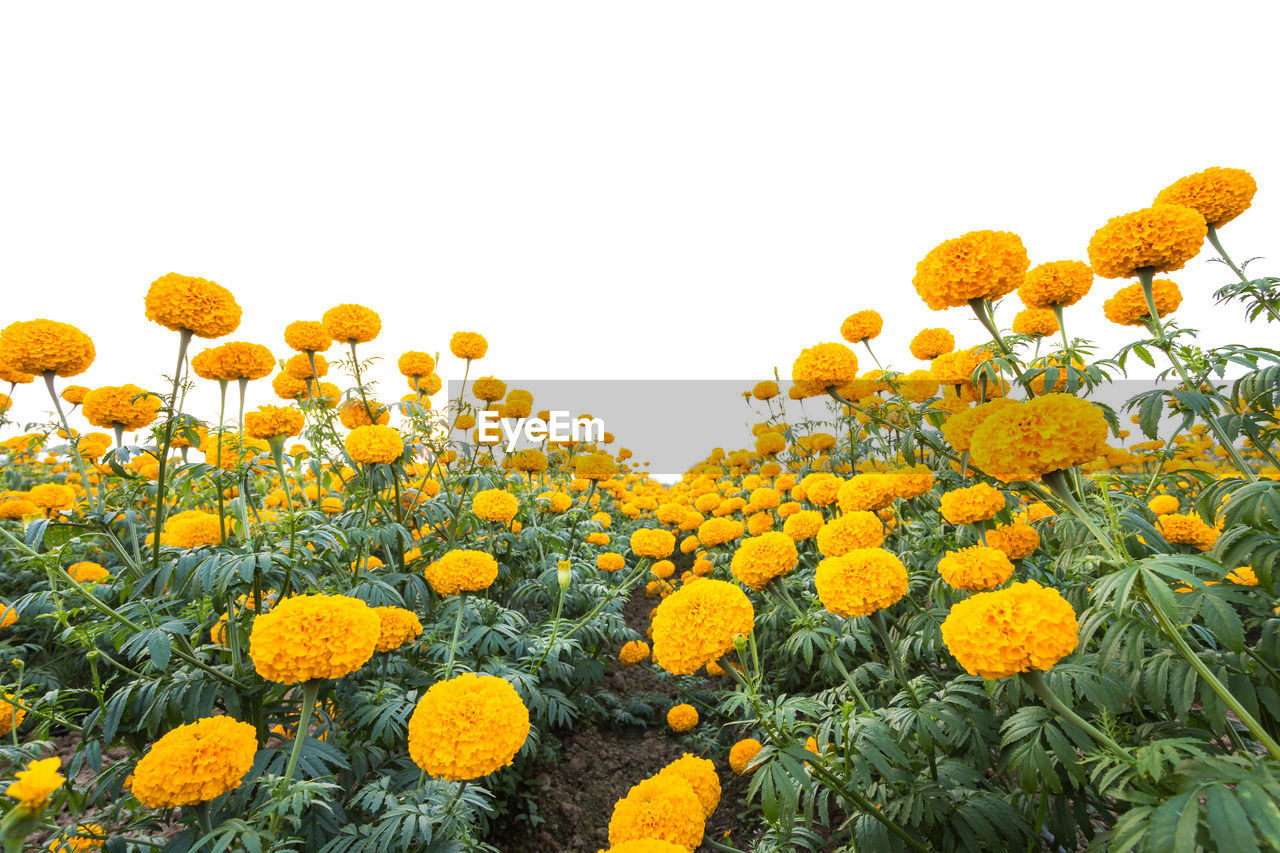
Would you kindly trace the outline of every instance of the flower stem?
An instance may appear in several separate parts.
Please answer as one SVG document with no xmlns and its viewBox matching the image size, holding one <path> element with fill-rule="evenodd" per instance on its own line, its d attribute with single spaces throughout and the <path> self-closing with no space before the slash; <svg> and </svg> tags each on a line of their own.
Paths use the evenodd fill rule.
<svg viewBox="0 0 1280 853">
<path fill-rule="evenodd" d="M 1032 670 L 1021 674 L 1023 679 L 1046 705 L 1066 720 L 1085 730 L 1090 736 L 1111 750 L 1126 763 L 1134 764 L 1135 760 L 1132 755 L 1102 731 L 1081 717 L 1055 694 L 1044 679 L 1042 671 Z"/>
</svg>

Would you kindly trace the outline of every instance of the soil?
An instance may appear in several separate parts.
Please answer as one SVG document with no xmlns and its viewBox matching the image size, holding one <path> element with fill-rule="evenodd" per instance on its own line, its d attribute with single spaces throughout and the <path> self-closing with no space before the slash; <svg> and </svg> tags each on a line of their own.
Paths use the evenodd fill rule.
<svg viewBox="0 0 1280 853">
<path fill-rule="evenodd" d="M 670 730 L 659 716 L 647 726 L 607 726 L 577 729 L 563 734 L 559 759 L 541 767 L 533 780 L 535 814 L 544 821 L 533 827 L 523 821 L 488 841 L 506 853 L 595 853 L 608 848 L 608 825 L 615 804 L 630 788 L 689 751 L 715 761 L 722 788 L 720 805 L 706 823 L 706 836 L 722 840 L 728 832 L 730 843 L 739 848 L 749 846 L 751 832 L 748 828 L 759 821 L 746 821 L 748 809 L 744 799 L 749 782 L 730 771 L 724 741 L 710 754 L 689 746 L 680 735 Z M 603 686 L 621 698 L 654 697 L 653 704 L 664 711 L 679 696 L 671 682 L 657 679 L 649 662 L 628 668 L 614 660 L 605 674 Z M 627 625 L 643 635 L 651 609 L 656 603 L 638 591 L 623 609 Z M 700 726 L 709 724 L 705 717 Z"/>
</svg>

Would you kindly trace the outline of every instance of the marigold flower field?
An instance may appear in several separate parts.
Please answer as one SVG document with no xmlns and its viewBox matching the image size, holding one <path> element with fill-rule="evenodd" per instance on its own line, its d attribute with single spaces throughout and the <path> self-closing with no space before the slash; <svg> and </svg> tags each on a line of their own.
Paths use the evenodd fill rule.
<svg viewBox="0 0 1280 853">
<path fill-rule="evenodd" d="M 5 851 L 425 851 L 598 849 L 621 853 L 713 851 L 1280 850 L 1280 423 L 1279 278 L 1253 278 L 1225 252 L 1220 232 L 1249 208 L 1257 187 L 1247 171 L 1215 167 L 1154 190 L 1151 207 L 1105 219 L 1079 257 L 1033 265 L 1016 233 L 977 230 L 944 241 L 919 261 L 912 285 L 942 325 L 910 333 L 911 365 L 880 365 L 876 339 L 903 331 L 862 304 L 838 325 L 812 321 L 813 346 L 777 355 L 791 376 L 747 389 L 753 446 L 713 451 L 673 483 L 652 478 L 618 442 L 545 441 L 508 452 L 475 429 L 479 412 L 526 418 L 541 402 L 483 371 L 489 342 L 475 330 L 401 354 L 377 349 L 384 322 L 373 305 L 308 306 L 270 342 L 230 341 L 243 317 L 233 289 L 177 272 L 140 284 L 138 318 L 172 331 L 171 366 L 138 365 L 134 385 L 76 386 L 100 348 L 123 346 L 54 319 L 13 319 L 0 330 L 0 411 L 8 413 L 0 457 L 0 764 Z M 646 728 L 680 755 L 655 767 L 642 753 L 609 770 L 625 782 L 586 840 L 555 834 L 538 799 L 573 733 Z M 1222 310 L 1238 312 L 1242 343 L 1203 347 L 1179 310 L 1178 270 L 1211 257 L 1220 261 Z M 366 381 L 372 357 L 394 360 L 405 382 L 398 400 Z M 1118 353 L 1101 353 L 1080 334 L 1109 321 L 1133 333 Z M 219 389 L 219 411 L 190 411 L 186 393 L 201 383 Z M 248 383 L 269 385 L 280 402 L 244 410 Z M 1146 378 L 1117 406 L 1101 392 L 1129 374 Z M 1103 318 L 1073 307 L 1094 288 L 1108 289 Z M 958 345 L 962 316 L 977 317 L 988 338 Z M 441 392 L 444 359 L 464 377 L 457 395 Z"/>
</svg>

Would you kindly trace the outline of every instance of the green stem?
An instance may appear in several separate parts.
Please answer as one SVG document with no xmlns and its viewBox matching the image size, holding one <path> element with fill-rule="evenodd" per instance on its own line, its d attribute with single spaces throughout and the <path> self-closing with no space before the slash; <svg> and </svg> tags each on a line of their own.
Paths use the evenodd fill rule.
<svg viewBox="0 0 1280 853">
<path fill-rule="evenodd" d="M 152 570 L 159 569 L 161 538 L 160 534 L 164 519 L 166 490 L 167 458 L 172 441 L 174 425 L 179 415 L 178 408 L 178 391 L 185 362 L 187 350 L 193 334 L 190 330 L 182 329 L 180 333 L 180 341 L 177 361 L 170 398 L 170 412 L 165 424 L 158 460 L 157 486 L 155 520 L 153 531 Z"/>
<path fill-rule="evenodd" d="M 54 372 L 50 371 L 43 374 L 48 391 L 52 399 L 72 451 L 72 455 L 78 471 L 91 508 L 96 512 L 97 508 L 96 495 L 91 485 L 87 474 L 87 470 L 78 448 L 78 437 L 74 437 L 54 387 Z"/>
<path fill-rule="evenodd" d="M 1250 283 L 1249 279 L 1227 254 L 1223 248 L 1219 239 L 1215 226 L 1209 224 L 1207 235 L 1208 239 L 1223 260 L 1239 278 L 1243 283 L 1248 284 Z"/>
<path fill-rule="evenodd" d="M 465 606 L 466 596 L 466 591 L 462 591 L 458 596 L 454 629 L 445 667 L 444 678 L 447 679 L 451 677 L 456 656 Z"/>
<path fill-rule="evenodd" d="M 302 683 L 302 700 L 297 728 L 295 732 L 292 747 L 284 775 L 277 791 L 283 793 L 291 783 L 301 751 L 302 743 L 308 735 L 310 718 L 316 704 L 323 679 L 313 679 Z M 279 821 L 280 814 L 277 810 L 272 819 L 271 827 L 273 834 Z"/>
<path fill-rule="evenodd" d="M 1121 759 L 1127 763 L 1134 764 L 1135 760 L 1132 755 L 1102 731 L 1081 717 L 1055 694 L 1044 679 L 1042 671 L 1032 670 L 1021 674 L 1023 679 L 1043 702 L 1063 718 L 1088 732 L 1093 738 L 1111 750 Z"/>
</svg>

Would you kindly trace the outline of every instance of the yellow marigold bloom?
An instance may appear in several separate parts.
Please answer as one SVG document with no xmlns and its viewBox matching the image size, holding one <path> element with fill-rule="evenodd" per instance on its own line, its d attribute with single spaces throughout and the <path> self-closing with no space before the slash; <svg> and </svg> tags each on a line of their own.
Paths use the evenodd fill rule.
<svg viewBox="0 0 1280 853">
<path fill-rule="evenodd" d="M 676 844 L 663 840 L 651 838 L 638 838 L 628 841 L 611 845 L 608 851 L 602 851 L 602 853 L 687 853 L 689 847 Z"/>
<path fill-rule="evenodd" d="M 154 743 L 136 766 L 131 791 L 143 805 L 153 808 L 168 808 L 193 805 L 210 801 L 238 787 L 251 767 L 258 748 L 255 728 L 251 724 L 237 721 L 227 716 L 213 716 L 171 730 Z M 269 614 L 258 617 L 254 628 L 265 619 L 270 618 Z"/>
<path fill-rule="evenodd" d="M 0 737 L 7 736 L 15 729 L 21 726 L 27 712 L 11 703 L 14 698 L 13 694 L 5 693 L 0 701 Z M 4 615 L 14 614 L 16 619 L 16 612 L 11 609 L 7 609 Z"/>
<path fill-rule="evenodd" d="M 609 454 L 601 452 L 581 456 L 577 458 L 574 470 L 577 476 L 588 480 L 603 481 L 613 477 L 617 472 L 617 464 Z"/>
<path fill-rule="evenodd" d="M 414 612 L 406 609 L 392 606 L 383 606 L 372 608 L 380 622 L 380 632 L 375 648 L 376 652 L 386 652 L 400 648 L 420 635 L 423 630 L 420 620 Z"/>
<path fill-rule="evenodd" d="M 901 499 L 908 500 L 924 494 L 932 490 L 934 483 L 934 477 L 932 472 L 926 465 L 918 464 L 910 467 L 895 469 L 889 472 L 895 496 Z"/>
<path fill-rule="evenodd" d="M 344 445 L 348 455 L 356 462 L 367 464 L 392 464 L 404 454 L 404 443 L 398 430 L 383 425 L 365 425 L 356 427 L 345 439 Z"/>
<path fill-rule="evenodd" d="M 1155 515 L 1164 515 L 1177 512 L 1180 507 L 1180 503 L 1178 498 L 1172 495 L 1165 494 L 1153 497 L 1148 503 L 1148 507 Z"/>
<path fill-rule="evenodd" d="M 67 834 L 61 837 L 52 839 L 47 848 L 52 853 L 90 853 L 101 849 L 111 834 L 101 824 L 91 823 L 79 824 Z"/>
<path fill-rule="evenodd" d="M 567 494 L 557 491 L 552 492 L 546 492 L 537 496 L 540 500 L 545 502 L 542 506 L 543 511 L 559 514 L 567 511 L 572 506 L 572 498 Z"/>
<path fill-rule="evenodd" d="M 307 381 L 298 379 L 285 372 L 281 372 L 272 379 L 272 389 L 280 399 L 289 400 L 295 400 L 307 395 Z M 216 376 L 211 376 L 207 378 L 216 378 Z M 193 360 L 193 368 L 196 361 Z"/>
<path fill-rule="evenodd" d="M 845 618 L 866 616 L 892 605 L 902 598 L 908 588 L 908 576 L 904 565 L 894 554 L 877 547 L 854 548 L 838 556 L 828 557 L 820 562 L 815 573 L 814 583 L 819 598 L 828 611 Z"/>
<path fill-rule="evenodd" d="M 883 542 L 885 534 L 883 522 L 870 511 L 856 511 L 844 514 L 825 523 L 818 532 L 816 538 L 819 551 L 824 557 L 834 557 L 843 555 L 852 550 L 878 548 Z"/>
<path fill-rule="evenodd" d="M 664 841 L 691 852 L 701 845 L 705 829 L 705 819 L 703 806 L 692 786 L 682 778 L 653 778 L 642 781 L 631 788 L 627 795 L 616 803 L 609 825 L 609 840 L 615 852 L 625 843 L 646 840 Z"/>
<path fill-rule="evenodd" d="M 1020 238 L 1013 233 L 984 230 L 971 232 L 944 242 L 932 250 L 918 263 L 913 283 L 918 294 L 931 309 L 938 310 L 966 305 L 973 299 L 999 299 L 1021 286 L 1029 265 L 1028 256 Z"/>
<path fill-rule="evenodd" d="M 1087 295 L 1091 288 L 1094 275 L 1089 265 L 1079 261 L 1055 261 L 1038 265 L 1027 272 L 1024 282 L 1018 289 L 1018 295 L 1028 309 L 1050 309 L 1055 306 L 1067 307 L 1074 304 Z"/>
<path fill-rule="evenodd" d="M 873 310 L 864 310 L 855 313 L 846 318 L 841 326 L 841 333 L 845 340 L 854 344 L 860 343 L 877 337 L 881 332 L 883 325 L 883 320 L 880 314 Z"/>
<path fill-rule="evenodd" d="M 633 552 L 642 557 L 649 557 L 655 559 L 663 559 L 669 557 L 674 552 L 676 543 L 674 535 L 668 531 L 650 528 L 639 528 L 633 532 L 630 538 L 630 545 Z"/>
<path fill-rule="evenodd" d="M 721 787 L 715 767 L 712 761 L 685 752 L 682 757 L 673 761 L 656 774 L 657 779 L 682 779 L 690 785 L 700 801 L 705 817 L 709 818 L 718 806 L 721 796 Z"/>
<path fill-rule="evenodd" d="M 74 563 L 67 568 L 68 574 L 79 583 L 96 583 L 110 577 L 109 571 L 96 562 L 84 561 Z"/>
<path fill-rule="evenodd" d="M 1053 311 L 1049 309 L 1028 308 L 1016 313 L 1012 326 L 1012 331 L 1017 334 L 1033 337 L 1045 337 L 1055 335 L 1061 330 Z"/>
<path fill-rule="evenodd" d="M 762 749 L 762 744 L 754 738 L 747 738 L 735 742 L 730 751 L 729 758 L 730 767 L 736 775 L 743 775 L 748 773 L 748 765 Z M 754 772 L 755 768 L 751 768 L 750 772 Z"/>
<path fill-rule="evenodd" d="M 597 556 L 596 564 L 598 569 L 609 572 L 613 572 L 621 569 L 625 567 L 625 560 L 623 555 L 613 552 L 605 552 Z"/>
<path fill-rule="evenodd" d="M 450 340 L 449 347 L 452 354 L 459 359 L 472 360 L 482 358 L 487 353 L 488 342 L 481 334 L 474 332 L 460 332 L 453 333 Z"/>
<path fill-rule="evenodd" d="M 956 451 L 965 452 L 970 450 L 973 435 L 984 422 L 1003 407 L 1016 404 L 1014 400 L 1008 398 L 1000 397 L 970 409 L 954 414 L 941 427 L 944 436 Z"/>
<path fill-rule="evenodd" d="M 695 727 L 699 720 L 698 711 L 691 705 L 683 703 L 672 706 L 669 710 L 666 717 L 668 726 L 674 731 L 681 733 L 688 731 Z"/>
<path fill-rule="evenodd" d="M 1077 647 L 1079 627 L 1074 609 L 1055 589 L 1042 587 L 1034 581 L 1014 582 L 1009 588 L 977 594 L 954 605 L 941 627 L 944 642 L 966 672 L 989 679 L 997 679 L 1034 670 L 1048 670 Z"/>
<path fill-rule="evenodd" d="M 326 330 L 323 323 L 315 321 L 293 321 L 286 326 L 284 332 L 284 340 L 290 348 L 302 353 L 327 351 L 332 344 L 333 340 Z"/>
<path fill-rule="evenodd" d="M 276 365 L 275 359 L 270 350 L 261 345 L 245 342 L 229 342 L 212 349 L 208 369 L 212 371 L 214 378 L 229 381 L 242 380 L 255 380 L 269 375 Z"/>
<path fill-rule="evenodd" d="M 300 410 L 290 407 L 265 405 L 245 414 L 244 423 L 246 433 L 256 439 L 265 440 L 278 437 L 295 436 L 300 435 L 306 419 Z"/>
<path fill-rule="evenodd" d="M 224 436 L 208 435 L 200 447 L 207 464 L 219 467 L 224 470 L 232 470 L 240 465 L 250 461 L 260 453 L 268 449 L 267 445 L 260 440 L 245 436 L 239 437 L 229 434 Z"/>
<path fill-rule="evenodd" d="M 429 564 L 425 570 L 426 578 L 437 594 L 444 596 L 486 589 L 496 580 L 498 573 L 498 565 L 494 557 L 486 552 L 474 550 L 456 549 L 448 552 L 439 559 Z"/>
<path fill-rule="evenodd" d="M 803 510 L 794 513 L 787 517 L 783 527 L 783 533 L 798 542 L 810 539 L 817 535 L 825 522 L 822 513 L 817 510 Z"/>
<path fill-rule="evenodd" d="M 849 347 L 840 343 L 820 343 L 802 351 L 793 363 L 792 378 L 794 383 L 811 396 L 822 394 L 830 387 L 838 389 L 857 378 L 858 358 Z"/>
<path fill-rule="evenodd" d="M 754 445 L 757 452 L 763 455 L 770 456 L 776 455 L 784 450 L 786 446 L 785 437 L 776 432 L 770 431 L 759 434 Z"/>
<path fill-rule="evenodd" d="M 1141 284 L 1132 284 L 1121 288 L 1114 296 L 1104 302 L 1104 316 L 1113 323 L 1130 326 L 1142 325 L 1151 315 Z M 1175 283 L 1167 279 L 1157 279 L 1152 282 L 1152 295 L 1158 316 L 1162 318 L 1176 311 L 1183 299 L 1180 289 Z"/>
<path fill-rule="evenodd" d="M 286 362 L 283 371 L 295 379 L 304 380 L 326 376 L 329 368 L 328 360 L 319 354 L 309 355 L 305 353 L 299 353 L 289 358 Z M 314 369 L 311 363 L 314 358 Z"/>
<path fill-rule="evenodd" d="M 1126 278 L 1136 276 L 1140 270 L 1151 269 L 1158 273 L 1178 270 L 1199 253 L 1207 233 L 1206 218 L 1194 209 L 1173 204 L 1158 204 L 1145 209 L 1113 218 L 1098 230 L 1091 239 L 1088 248 L 1090 263 L 1097 274 L 1105 278 Z"/>
<path fill-rule="evenodd" d="M 746 530 L 750 537 L 758 537 L 772 530 L 775 523 L 772 514 L 766 511 L 761 511 L 751 514 L 748 518 L 746 524 Z"/>
<path fill-rule="evenodd" d="M 1240 566 L 1225 576 L 1225 580 L 1241 585 L 1248 586 L 1258 586 L 1260 582 L 1256 574 L 1251 566 Z"/>
<path fill-rule="evenodd" d="M 490 489 L 478 492 L 473 498 L 471 504 L 472 512 L 485 521 L 501 524 L 507 524 L 514 518 L 519 508 L 519 499 L 504 489 Z"/>
<path fill-rule="evenodd" d="M 650 653 L 650 649 L 647 643 L 643 641 L 630 641 L 622 646 L 619 655 L 619 659 L 624 666 L 634 666 L 648 658 Z"/>
<path fill-rule="evenodd" d="M 773 579 L 786 575 L 798 565 L 799 555 L 792 538 L 783 532 L 767 532 L 760 535 L 752 536 L 742 540 L 732 558 L 731 569 L 734 577 L 747 586 L 755 590 L 761 590 Z"/>
<path fill-rule="evenodd" d="M 752 395 L 757 400 L 765 401 L 775 398 L 779 393 L 779 389 L 777 383 L 772 381 L 762 381 L 753 386 Z"/>
<path fill-rule="evenodd" d="M 672 674 L 691 674 L 733 650 L 734 636 L 750 634 L 754 623 L 754 610 L 745 593 L 732 583 L 705 578 L 695 583 L 683 586 L 663 601 L 654 614 L 652 622 L 654 662 Z"/>
<path fill-rule="evenodd" d="M 1164 538 L 1171 544 L 1184 544 L 1193 546 L 1202 551 L 1209 551 L 1218 539 L 1219 531 L 1207 523 L 1197 514 L 1188 514 L 1170 513 L 1159 516 L 1156 521 L 1156 527 Z"/>
<path fill-rule="evenodd" d="M 147 318 L 174 331 L 186 330 L 201 338 L 217 338 L 231 333 L 239 326 L 242 312 L 231 293 L 224 287 L 202 278 L 170 273 L 152 282 L 145 298 L 145 313 Z"/>
<path fill-rule="evenodd" d="M 1107 425 L 1100 409 L 1089 402 L 1066 394 L 1049 394 L 1026 402 L 999 408 L 972 434 L 971 459 L 985 473 L 1006 483 L 1017 480 L 1036 480 L 1045 474 L 1093 461 L 1106 450 Z"/>
<path fill-rule="evenodd" d="M 726 518 L 713 518 L 701 523 L 697 530 L 697 539 L 705 547 L 710 548 L 733 541 L 742 536 L 745 530 L 744 522 Z"/>
<path fill-rule="evenodd" d="M 347 402 L 341 409 L 339 413 L 339 418 L 343 426 L 353 430 L 361 426 L 366 426 L 374 424 L 370 417 L 371 409 L 378 425 L 385 425 L 389 422 L 390 414 L 387 409 L 376 401 L 370 400 L 367 405 L 363 399 L 354 399 Z"/>
<path fill-rule="evenodd" d="M 977 545 L 956 551 L 947 551 L 938 564 L 939 575 L 953 588 L 968 590 L 988 590 L 1007 582 L 1013 573 L 1013 566 L 1005 552 L 993 547 Z"/>
<path fill-rule="evenodd" d="M 83 415 L 91 425 L 103 428 L 114 428 L 118 423 L 127 431 L 133 431 L 151 424 L 157 417 L 160 407 L 160 398 L 131 383 L 121 386 L 105 386 L 91 390 L 85 396 L 82 408 Z"/>
<path fill-rule="evenodd" d="M 342 511 L 343 506 L 341 498 L 334 496 L 327 496 L 320 501 L 320 507 L 323 512 L 330 515 L 338 513 Z"/>
<path fill-rule="evenodd" d="M 249 652 L 257 671 L 264 679 L 289 684 L 318 679 L 340 678 L 359 669 L 372 657 L 381 633 L 381 622 L 374 610 L 361 600 L 341 595 L 302 595 L 284 599 L 269 612 L 256 617 L 251 631 Z"/>
<path fill-rule="evenodd" d="M 19 618 L 17 611 L 12 607 L 0 602 L 0 630 L 8 627 L 16 623 Z M 0 730 L 0 736 L 6 733 Z M 2 724 L 3 720 L 0 720 L 0 724 Z"/>
<path fill-rule="evenodd" d="M 548 461 L 545 455 L 539 450 L 534 448 L 520 450 L 508 457 L 514 470 L 524 473 L 537 473 L 548 470 Z"/>
<path fill-rule="evenodd" d="M 926 328 L 915 335 L 911 341 L 909 346 L 911 354 L 916 358 L 921 360 L 930 361 L 944 354 L 952 352 L 955 346 L 955 339 L 951 332 L 942 328 Z"/>
<path fill-rule="evenodd" d="M 1231 221 L 1250 207 L 1257 188 L 1254 178 L 1246 170 L 1230 168 L 1213 167 L 1182 178 L 1160 192 L 1155 199 L 1156 204 L 1180 205 L 1198 211 L 1210 226 L 1217 228 Z"/>
<path fill-rule="evenodd" d="M 990 519 L 1006 506 L 1006 499 L 1003 493 L 987 484 L 979 483 L 971 487 L 958 489 L 944 493 L 941 499 L 941 513 L 949 523 L 961 525 L 969 524 Z"/>
<path fill-rule="evenodd" d="M 60 392 L 60 397 L 65 401 L 73 405 L 80 405 L 83 401 L 85 395 L 89 390 L 86 386 L 76 385 L 69 385 Z"/>
<path fill-rule="evenodd" d="M 366 343 L 376 338 L 381 329 L 381 317 L 374 311 L 364 306 L 350 303 L 344 303 L 331 308 L 324 313 L 321 320 L 325 333 L 334 340 L 345 343 Z"/>
<path fill-rule="evenodd" d="M 49 513 L 74 510 L 77 502 L 75 490 L 61 484 L 47 483 L 32 487 L 27 494 L 27 499 L 41 509 Z"/>
<path fill-rule="evenodd" d="M 986 537 L 988 545 L 1001 551 L 1011 560 L 1023 559 L 1035 552 L 1040 543 L 1040 537 L 1037 531 L 1027 523 L 1016 522 L 1008 525 L 998 525 L 986 533 Z"/>
<path fill-rule="evenodd" d="M 63 377 L 73 376 L 85 372 L 93 362 L 96 354 L 93 343 L 89 336 L 73 325 L 44 319 L 19 321 L 6 326 L 0 334 L 0 359 L 14 369 L 35 375 L 50 373 Z"/>
<path fill-rule="evenodd" d="M 408 351 L 401 355 L 397 362 L 398 369 L 401 374 L 412 379 L 425 377 L 432 374 L 435 368 L 435 358 L 426 353 L 417 351 Z"/>
<path fill-rule="evenodd" d="M 9 520 L 15 520 L 34 515 L 38 515 L 42 512 L 39 507 L 26 498 L 12 498 L 0 501 L 0 519 Z"/>
<path fill-rule="evenodd" d="M 417 765 L 432 776 L 457 781 L 478 779 L 509 765 L 526 741 L 530 727 L 529 713 L 519 695 L 509 682 L 501 678 L 468 673 L 432 685 L 418 703 L 408 725 L 408 741 L 410 756 Z"/>
<path fill-rule="evenodd" d="M 477 398 L 486 402 L 492 402 L 502 398 L 506 393 L 506 383 L 492 376 L 484 376 L 474 380 L 472 392 Z"/>
<path fill-rule="evenodd" d="M 52 758 L 30 761 L 26 767 L 15 774 L 16 780 L 7 787 L 6 794 L 18 801 L 15 808 L 28 813 L 41 811 L 45 806 L 49 796 L 67 780 L 58 771 L 61 765 L 61 758 Z"/>
<path fill-rule="evenodd" d="M 878 510 L 891 505 L 895 495 L 892 481 L 887 474 L 877 473 L 867 473 L 857 475 L 845 481 L 840 487 L 837 494 L 837 501 L 842 512 L 849 513 L 861 510 Z"/>
<path fill-rule="evenodd" d="M 654 563 L 650 571 L 656 577 L 660 579 L 668 579 L 674 574 L 675 568 L 674 563 L 669 560 L 662 560 Z"/>
</svg>

